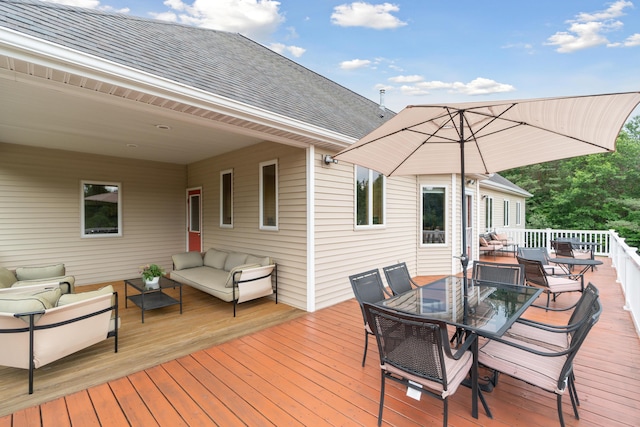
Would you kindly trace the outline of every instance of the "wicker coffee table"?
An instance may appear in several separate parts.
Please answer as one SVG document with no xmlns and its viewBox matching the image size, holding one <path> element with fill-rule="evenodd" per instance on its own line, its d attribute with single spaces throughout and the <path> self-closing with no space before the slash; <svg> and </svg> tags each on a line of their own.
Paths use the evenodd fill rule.
<svg viewBox="0 0 640 427">
<path fill-rule="evenodd" d="M 129 279 L 125 280 L 125 308 L 127 308 L 129 299 L 137 306 L 140 307 L 142 313 L 141 315 L 142 323 L 144 323 L 144 315 L 145 311 L 169 306 L 179 304 L 180 306 L 180 314 L 182 314 L 182 284 L 169 278 L 162 276 L 159 282 L 159 288 L 155 289 L 147 289 L 142 278 Z M 172 288 L 179 287 L 179 299 L 176 299 L 163 292 L 163 289 Z M 140 293 L 129 296 L 128 290 L 129 285 Z"/>
</svg>

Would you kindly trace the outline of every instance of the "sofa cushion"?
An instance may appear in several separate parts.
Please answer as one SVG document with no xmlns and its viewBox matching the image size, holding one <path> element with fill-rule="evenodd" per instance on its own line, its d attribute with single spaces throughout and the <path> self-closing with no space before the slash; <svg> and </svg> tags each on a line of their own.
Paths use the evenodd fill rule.
<svg viewBox="0 0 640 427">
<path fill-rule="evenodd" d="M 102 295 L 107 294 L 111 294 L 115 291 L 112 285 L 107 285 L 97 290 L 91 291 L 82 292 L 78 293 L 61 295 L 57 303 L 57 306 L 62 306 L 85 300 L 91 298 Z"/>
<path fill-rule="evenodd" d="M 49 295 L 31 295 L 17 293 L 19 294 L 4 294 L 0 295 L 0 312 L 16 314 L 14 313 L 26 313 L 42 311 L 52 308 L 50 300 L 51 296 Z M 27 323 L 29 323 L 29 316 L 21 316 L 20 318 Z M 36 322 L 40 319 L 41 315 L 39 315 L 34 317 L 34 321 Z"/>
<path fill-rule="evenodd" d="M 203 265 L 203 259 L 201 254 L 196 251 L 192 251 L 173 255 L 172 258 L 175 270 L 180 270 L 189 268 L 200 267 Z"/>
<path fill-rule="evenodd" d="M 53 289 L 44 290 L 32 293 L 32 296 L 34 296 L 45 299 L 49 303 L 50 307 L 49 308 L 56 306 L 61 296 L 62 292 L 61 287 L 57 287 Z"/>
<path fill-rule="evenodd" d="M 204 265 L 210 267 L 222 270 L 224 269 L 226 259 L 229 253 L 215 249 L 211 249 L 207 250 L 204 256 Z"/>
<path fill-rule="evenodd" d="M 2 267 L 0 267 L 0 288 L 7 288 L 12 286 L 17 280 L 16 276 L 11 271 L 6 268 Z"/>
<path fill-rule="evenodd" d="M 256 268 L 262 266 L 259 264 L 242 264 L 235 267 L 230 270 L 226 280 L 225 287 L 229 288 L 233 286 L 233 277 L 236 272 L 251 268 Z"/>
<path fill-rule="evenodd" d="M 489 244 L 487 240 L 483 237 L 481 237 L 480 236 L 479 241 L 480 246 L 488 246 Z"/>
<path fill-rule="evenodd" d="M 229 253 L 226 259 L 224 266 L 224 271 L 231 271 L 233 268 L 243 264 L 245 264 L 248 255 L 243 253 Z"/>
<path fill-rule="evenodd" d="M 258 264 L 261 266 L 266 266 L 271 264 L 271 259 L 269 256 L 261 257 L 256 256 L 252 255 L 248 255 L 246 260 L 245 261 L 246 264 Z"/>
<path fill-rule="evenodd" d="M 63 276 L 65 275 L 65 268 L 64 264 L 55 264 L 55 265 L 32 267 L 20 267 L 16 268 L 16 274 L 17 280 L 47 279 L 47 278 Z"/>
</svg>

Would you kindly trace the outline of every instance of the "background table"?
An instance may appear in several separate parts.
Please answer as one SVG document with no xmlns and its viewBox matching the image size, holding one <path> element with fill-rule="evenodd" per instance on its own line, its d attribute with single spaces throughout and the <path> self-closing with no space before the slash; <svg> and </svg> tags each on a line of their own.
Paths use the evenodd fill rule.
<svg viewBox="0 0 640 427">
<path fill-rule="evenodd" d="M 592 259 L 585 259 L 565 257 L 558 257 L 554 258 L 550 258 L 549 261 L 558 264 L 566 266 L 562 267 L 568 274 L 572 274 L 573 267 L 579 266 L 581 269 L 579 273 L 576 273 L 576 277 L 583 274 L 590 268 L 594 269 L 593 268 L 598 265 L 602 265 L 604 263 L 600 260 Z"/>
</svg>

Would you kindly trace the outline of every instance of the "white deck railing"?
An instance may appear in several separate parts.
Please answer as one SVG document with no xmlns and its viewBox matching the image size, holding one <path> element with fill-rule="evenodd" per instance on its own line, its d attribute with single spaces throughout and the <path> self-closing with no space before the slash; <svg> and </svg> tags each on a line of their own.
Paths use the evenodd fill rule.
<svg viewBox="0 0 640 427">
<path fill-rule="evenodd" d="M 628 246 L 615 230 L 603 231 L 540 229 L 496 229 L 501 233 L 505 233 L 520 246 L 527 247 L 545 247 L 551 252 L 551 241 L 563 237 L 576 237 L 581 241 L 599 243 L 594 249 L 597 256 L 609 256 L 612 260 L 612 266 L 617 270 L 617 281 L 620 285 L 625 296 L 625 304 L 624 309 L 630 311 L 636 330 L 640 336 L 640 257 L 637 252 L 637 248 Z"/>
</svg>

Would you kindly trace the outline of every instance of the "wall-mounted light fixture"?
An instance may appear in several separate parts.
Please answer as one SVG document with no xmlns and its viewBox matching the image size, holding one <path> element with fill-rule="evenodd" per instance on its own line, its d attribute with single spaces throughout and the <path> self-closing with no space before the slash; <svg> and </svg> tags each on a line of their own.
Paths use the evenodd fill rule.
<svg viewBox="0 0 640 427">
<path fill-rule="evenodd" d="M 482 200 L 484 200 L 488 198 L 488 195 L 484 194 L 486 195 L 482 195 Z"/>
<path fill-rule="evenodd" d="M 475 180 L 471 179 L 470 179 L 466 181 L 467 185 L 473 185 L 477 182 Z"/>
<path fill-rule="evenodd" d="M 333 164 L 338 164 L 338 160 L 333 158 L 331 155 L 324 155 L 323 160 L 326 165 Z"/>
</svg>

